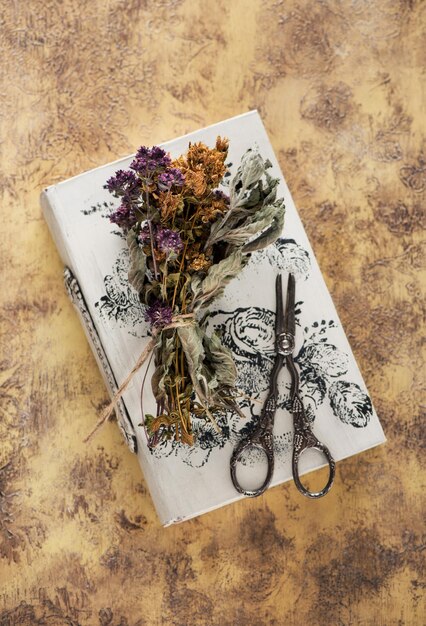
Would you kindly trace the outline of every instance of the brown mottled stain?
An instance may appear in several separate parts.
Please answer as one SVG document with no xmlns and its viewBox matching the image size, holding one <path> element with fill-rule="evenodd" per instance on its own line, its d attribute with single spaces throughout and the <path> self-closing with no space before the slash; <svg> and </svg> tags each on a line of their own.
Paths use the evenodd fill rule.
<svg viewBox="0 0 426 626">
<path fill-rule="evenodd" d="M 21 552 L 25 546 L 25 540 L 22 531 L 15 526 L 15 515 L 17 508 L 16 500 L 19 496 L 19 492 L 13 491 L 9 487 L 15 475 L 15 468 L 12 462 L 9 462 L 0 468 L 0 558 L 10 563 L 12 562 L 19 563 L 21 558 Z"/>
<path fill-rule="evenodd" d="M 383 223 L 394 236 L 406 236 L 416 231 L 423 231 L 426 227 L 426 211 L 421 194 L 413 193 L 401 193 L 402 187 L 396 178 L 391 184 L 384 186 L 378 181 L 376 181 L 375 187 L 368 195 L 368 200 L 373 212 L 374 218 L 376 222 Z"/>
<path fill-rule="evenodd" d="M 401 182 L 415 193 L 421 193 L 425 191 L 426 187 L 426 161 L 423 155 L 418 157 L 418 163 L 405 165 L 400 170 L 400 176 Z"/>
<path fill-rule="evenodd" d="M 4 277 L 0 301 L 0 626 L 144 626 L 183 625 L 234 626 L 329 625 L 419 626 L 424 620 L 424 517 L 421 480 L 424 452 L 424 291 L 426 266 L 425 217 L 426 176 L 423 92 L 417 87 L 424 78 L 426 3 L 413 0 L 344 3 L 327 0 L 315 3 L 286 0 L 194 3 L 189 0 L 122 0 L 55 3 L 35 0 L 31 3 L 3 2 L 0 77 L 0 199 L 2 211 L 0 262 Z M 134 151 L 138 145 L 163 141 L 255 107 L 259 109 L 389 440 L 386 445 L 339 464 L 335 488 L 325 502 L 306 502 L 290 485 L 177 526 L 161 530 L 140 469 L 111 423 L 86 447 L 82 443 L 107 395 L 62 284 L 61 264 L 39 210 L 39 191 L 45 186 Z"/>
<path fill-rule="evenodd" d="M 195 579 L 195 573 L 192 567 L 192 558 L 183 552 L 179 551 L 180 552 L 169 555 L 165 555 L 165 562 L 166 576 L 171 586 L 177 585 L 179 580 L 182 584 L 187 582 Z"/>
<path fill-rule="evenodd" d="M 141 515 L 137 515 L 132 522 L 128 517 L 123 509 L 118 513 L 116 515 L 116 520 L 120 527 L 124 530 L 128 531 L 141 530 L 147 524 L 147 520 L 145 516 Z"/>
<path fill-rule="evenodd" d="M 90 616 L 91 612 L 84 608 L 84 598 L 72 595 L 65 587 L 57 587 L 54 591 L 53 595 L 49 596 L 44 589 L 39 589 L 37 596 L 30 603 L 26 601 L 22 601 L 10 610 L 5 610 L 0 613 L 0 622 L 1 626 L 44 626 L 47 624 L 54 626 L 84 626 Z"/>
<path fill-rule="evenodd" d="M 328 130 L 339 128 L 345 121 L 353 108 L 352 99 L 353 94 L 349 86 L 342 82 L 329 87 L 324 85 L 316 87 L 305 95 L 300 102 L 301 117 L 311 121 L 319 127 Z"/>
<path fill-rule="evenodd" d="M 39 316 L 46 317 L 52 315 L 57 311 L 57 302 L 45 298 L 41 298 L 39 297 L 30 301 L 22 301 L 14 302 L 5 307 L 5 312 L 10 314 L 15 317 L 20 316 L 27 320 Z"/>
<path fill-rule="evenodd" d="M 279 21 L 285 39 L 288 43 L 286 58 L 288 67 L 295 73 L 303 75 L 321 74 L 330 71 L 336 61 L 336 55 L 335 48 L 332 43 L 332 32 L 334 41 L 338 40 L 342 34 L 342 22 L 337 15 L 330 11 L 328 6 L 320 4 L 310 7 L 297 6 L 294 11 L 286 15 L 284 6 L 282 6 L 283 12 Z"/>
<path fill-rule="evenodd" d="M 7 611 L 3 611 L 0 615 L 0 624 L 7 626 L 34 626 L 41 623 L 36 617 L 34 607 L 23 601 L 15 608 Z"/>
<path fill-rule="evenodd" d="M 285 536 L 279 532 L 276 526 L 276 518 L 272 511 L 265 509 L 260 512 L 252 511 L 245 516 L 240 524 L 241 540 L 242 545 L 253 545 L 261 553 L 266 556 L 268 554 L 273 558 L 277 550 L 284 551 L 293 549 L 293 540 Z M 247 553 L 247 557 L 252 556 Z"/>
<path fill-rule="evenodd" d="M 294 552 L 293 540 L 277 530 L 275 515 L 271 511 L 263 509 L 259 512 L 251 512 L 245 516 L 240 525 L 239 533 L 241 550 L 239 550 L 238 558 L 243 575 L 244 584 L 239 591 L 242 597 L 248 600 L 261 602 L 267 599 L 279 579 L 281 570 L 290 559 L 290 555 Z"/>
<path fill-rule="evenodd" d="M 217 560 L 219 556 L 220 552 L 220 547 L 216 538 L 213 538 L 210 542 L 203 546 L 201 554 L 201 558 L 203 561 L 208 559 Z"/>
<path fill-rule="evenodd" d="M 112 573 L 118 572 L 120 570 L 130 570 L 131 560 L 129 556 L 121 553 L 119 546 L 110 546 L 105 553 L 101 555 L 100 560 L 100 564 L 108 569 Z"/>
<path fill-rule="evenodd" d="M 80 494 L 81 495 L 73 495 L 73 506 L 67 508 L 66 513 L 70 518 L 76 517 L 79 513 L 81 511 L 83 515 L 91 517 L 91 521 L 97 521 L 98 519 L 94 514 L 90 513 L 89 509 L 89 505 L 84 495 Z"/>
<path fill-rule="evenodd" d="M 140 618 L 135 621 L 129 622 L 124 616 L 115 617 L 111 607 L 100 609 L 99 614 L 99 626 L 145 626 L 147 623 L 144 618 Z"/>
<path fill-rule="evenodd" d="M 398 360 L 402 354 L 406 353 L 409 356 L 410 345 L 404 340 L 407 334 L 415 341 L 416 334 L 420 328 L 419 324 L 420 320 L 412 314 L 412 307 L 410 301 L 404 300 L 395 303 L 391 310 L 387 307 L 378 307 L 373 309 L 372 313 L 374 317 L 374 324 L 371 328 L 368 338 L 370 355 L 373 354 L 378 362 L 386 363 Z M 395 349 L 388 350 L 391 346 Z"/>
<path fill-rule="evenodd" d="M 71 469 L 70 476 L 71 483 L 76 489 L 81 490 L 89 489 L 96 494 L 99 498 L 108 500 L 112 498 L 111 482 L 114 473 L 118 468 L 120 462 L 118 458 L 109 456 L 101 447 L 95 457 L 86 455 L 77 457 Z"/>
<path fill-rule="evenodd" d="M 163 615 L 164 623 L 170 623 L 174 626 L 187 626 L 188 622 L 187 611 L 187 607 L 191 605 L 191 619 L 193 624 L 202 624 L 206 622 L 213 613 L 214 606 L 214 602 L 205 594 L 193 589 L 189 589 L 183 586 L 172 590 L 170 595 L 169 604 Z"/>
<path fill-rule="evenodd" d="M 388 436 L 403 453 L 413 455 L 417 457 L 419 463 L 421 464 L 425 457 L 426 451 L 426 435 L 424 427 L 426 416 L 426 410 L 424 406 L 415 406 L 411 417 L 405 421 L 398 420 L 398 409 L 392 410 L 392 418 L 386 420 Z M 400 404 L 404 402 L 403 398 Z"/>
<path fill-rule="evenodd" d="M 422 230 L 426 229 L 426 209 L 419 203 L 414 203 L 410 206 L 400 202 L 390 204 L 379 202 L 375 212 L 375 216 L 377 220 L 382 222 L 388 227 L 389 231 L 398 235 L 410 233 L 417 229 Z"/>
<path fill-rule="evenodd" d="M 412 583 L 417 587 L 425 586 L 424 576 L 425 572 L 425 562 L 426 538 L 426 533 L 424 532 L 417 533 L 411 528 L 403 529 L 401 540 L 403 551 L 402 555 L 405 565 L 409 567 L 411 571 L 413 571 L 415 575 L 419 576 L 422 580 L 412 579 Z"/>
<path fill-rule="evenodd" d="M 379 533 L 373 528 L 358 527 L 346 533 L 342 545 L 336 546 L 335 538 L 330 535 L 320 535 L 307 551 L 305 566 L 315 579 L 317 586 L 317 605 L 312 610 L 312 618 L 315 613 L 317 624 L 344 623 L 345 608 L 348 602 L 355 604 L 378 593 L 380 589 L 388 583 L 390 578 L 396 573 L 403 563 L 402 555 L 396 550 L 381 543 Z"/>
</svg>

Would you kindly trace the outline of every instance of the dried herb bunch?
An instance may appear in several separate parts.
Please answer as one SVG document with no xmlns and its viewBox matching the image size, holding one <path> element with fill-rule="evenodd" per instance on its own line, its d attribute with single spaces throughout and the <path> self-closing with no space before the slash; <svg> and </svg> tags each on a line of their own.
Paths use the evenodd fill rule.
<svg viewBox="0 0 426 626">
<path fill-rule="evenodd" d="M 146 307 L 146 318 L 156 339 L 154 351 L 155 372 L 152 378 L 152 389 L 157 402 L 157 416 L 144 415 L 150 445 L 154 445 L 162 439 L 171 437 L 190 445 L 194 443 L 191 424 L 191 414 L 216 422 L 214 413 L 238 409 L 235 398 L 236 369 L 230 351 L 223 345 L 218 334 L 207 335 L 198 321 L 202 310 L 210 306 L 245 265 L 251 252 L 266 247 L 280 235 L 284 218 L 284 202 L 276 197 L 278 180 L 269 174 L 270 162 L 263 159 L 257 150 L 247 150 L 236 173 L 229 183 L 229 195 L 218 189 L 227 173 L 228 140 L 218 136 L 214 149 L 200 143 L 190 144 L 186 154 L 174 160 L 160 147 L 140 147 L 128 171 L 120 170 L 107 181 L 106 188 L 122 202 L 109 218 L 126 233 L 130 256 L 129 281 Z"/>
</svg>

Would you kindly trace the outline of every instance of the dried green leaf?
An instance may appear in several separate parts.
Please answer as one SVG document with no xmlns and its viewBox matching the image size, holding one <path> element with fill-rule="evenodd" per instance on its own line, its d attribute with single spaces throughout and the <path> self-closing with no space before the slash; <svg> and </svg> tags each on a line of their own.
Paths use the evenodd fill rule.
<svg viewBox="0 0 426 626">
<path fill-rule="evenodd" d="M 175 272 L 167 275 L 166 282 L 168 288 L 173 287 L 176 285 L 179 280 L 181 276 L 181 272 Z"/>
<path fill-rule="evenodd" d="M 162 332 L 160 336 L 160 340 L 155 349 L 155 361 L 156 367 L 153 375 L 151 379 L 151 383 L 153 394 L 157 401 L 165 398 L 167 393 L 166 388 L 167 381 L 171 365 L 175 356 L 175 329 L 167 331 L 170 336 L 166 336 L 165 332 Z"/>
<path fill-rule="evenodd" d="M 161 282 L 155 281 L 151 283 L 145 284 L 143 292 L 144 300 L 145 303 L 148 304 L 154 300 L 158 299 L 161 294 Z"/>
<path fill-rule="evenodd" d="M 217 297 L 222 294 L 226 286 L 242 269 L 246 263 L 246 259 L 239 248 L 227 257 L 210 267 L 206 276 L 203 280 L 193 280 L 192 287 L 195 295 L 193 300 L 192 307 L 194 311 L 203 306 L 207 306 Z"/>
<path fill-rule="evenodd" d="M 206 355 L 205 360 L 207 365 L 212 371 L 212 377 L 215 381 L 215 387 L 223 385 L 232 387 L 235 386 L 237 375 L 236 367 L 232 356 L 232 352 L 222 343 L 218 334 L 214 331 L 210 336 L 204 335 L 203 341 Z M 213 387 L 209 382 L 209 387 Z"/>
<path fill-rule="evenodd" d="M 275 178 L 271 176 L 268 172 L 265 172 L 266 182 L 264 199 L 263 200 L 264 205 L 267 204 L 272 204 L 275 202 L 278 189 L 279 182 L 280 182 L 279 178 Z"/>
<path fill-rule="evenodd" d="M 243 156 L 239 167 L 235 176 L 231 181 L 230 188 L 231 206 L 233 205 L 237 206 L 244 196 L 245 192 L 252 187 L 257 184 L 265 172 L 265 162 L 257 150 L 248 149 Z"/>
<path fill-rule="evenodd" d="M 145 278 L 146 266 L 146 256 L 139 245 L 136 231 L 133 228 L 128 231 L 127 238 L 127 244 L 129 249 L 130 259 L 130 264 L 128 274 L 129 283 L 134 287 L 138 294 L 140 294 L 143 288 Z"/>
<path fill-rule="evenodd" d="M 275 204 L 279 179 L 273 177 L 266 171 L 272 164 L 267 160 L 263 160 L 257 151 L 250 150 L 244 155 L 242 163 L 230 185 L 230 208 L 223 219 L 213 224 L 205 249 L 209 246 L 224 240 L 228 241 L 228 237 L 235 237 L 233 231 L 245 224 L 267 205 Z M 239 244 L 246 244 L 246 239 Z M 246 186 L 249 180 L 251 185 Z M 246 167 L 249 171 L 245 172 Z"/>
<path fill-rule="evenodd" d="M 260 209 L 257 213 L 252 216 L 248 216 L 246 220 L 239 226 L 229 231 L 223 238 L 223 240 L 234 245 L 238 246 L 246 244 L 251 237 L 262 231 L 266 228 L 271 225 L 279 211 L 279 207 L 273 204 L 269 205 L 266 205 Z"/>
<path fill-rule="evenodd" d="M 279 236 L 281 235 L 284 223 L 285 209 L 284 200 L 280 199 L 275 203 L 277 207 L 277 211 L 273 220 L 272 224 L 257 237 L 243 246 L 243 253 L 250 253 L 265 248 L 276 241 Z"/>
<path fill-rule="evenodd" d="M 196 393 L 202 403 L 208 403 L 208 395 L 207 382 L 202 374 L 202 367 L 205 354 L 202 339 L 203 332 L 197 324 L 181 326 L 176 329 L 185 355 L 189 373 Z"/>
</svg>

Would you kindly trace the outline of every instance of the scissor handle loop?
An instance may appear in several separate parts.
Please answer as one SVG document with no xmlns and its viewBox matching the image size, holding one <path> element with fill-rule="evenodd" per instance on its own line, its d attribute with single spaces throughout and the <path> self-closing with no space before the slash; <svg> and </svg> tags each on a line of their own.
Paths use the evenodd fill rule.
<svg viewBox="0 0 426 626">
<path fill-rule="evenodd" d="M 334 483 L 336 464 L 328 448 L 316 439 L 313 442 L 302 439 L 301 443 L 295 442 L 292 460 L 292 467 L 294 483 L 299 491 L 301 493 L 307 497 L 314 499 L 322 497 L 328 493 Z M 302 453 L 309 449 L 316 449 L 323 453 L 327 460 L 329 467 L 329 475 L 328 480 L 323 489 L 317 492 L 310 492 L 302 483 L 299 476 L 299 461 Z M 299 433 L 298 437 L 303 437 Z"/>
<path fill-rule="evenodd" d="M 231 458 L 230 468 L 232 481 L 235 488 L 239 493 L 249 497 L 256 497 L 264 493 L 270 484 L 274 469 L 274 456 L 272 444 L 268 446 L 269 442 L 247 440 L 243 440 L 235 448 Z M 262 451 L 262 453 L 267 457 L 268 466 L 266 478 L 260 487 L 256 489 L 246 489 L 241 486 L 237 478 L 237 466 L 241 459 L 244 452 L 251 448 L 256 448 Z"/>
</svg>

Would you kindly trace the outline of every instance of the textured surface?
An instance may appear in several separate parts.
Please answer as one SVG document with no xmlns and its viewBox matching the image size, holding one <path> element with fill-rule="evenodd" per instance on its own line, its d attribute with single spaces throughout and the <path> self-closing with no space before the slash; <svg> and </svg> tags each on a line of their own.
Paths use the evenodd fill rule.
<svg viewBox="0 0 426 626">
<path fill-rule="evenodd" d="M 424 370 L 425 198 L 426 178 L 424 85 L 426 4 L 419 1 L 343 2 L 336 0 L 300 3 L 289 1 L 94 0 L 3 2 L 0 14 L 1 243 L 0 504 L 0 625 L 144 626 L 170 625 L 417 625 L 424 622 L 424 553 L 421 462 L 424 458 Z M 41 215 L 38 197 L 42 187 L 133 151 L 140 144 L 161 141 L 255 107 L 259 108 L 386 432 L 388 444 L 338 465 L 336 486 L 323 502 L 303 500 L 292 483 L 165 531 L 159 525 L 135 458 L 127 451 L 114 424 L 109 424 L 87 447 L 81 443 L 107 396 L 80 326 L 62 287 L 61 264 Z"/>
</svg>

